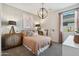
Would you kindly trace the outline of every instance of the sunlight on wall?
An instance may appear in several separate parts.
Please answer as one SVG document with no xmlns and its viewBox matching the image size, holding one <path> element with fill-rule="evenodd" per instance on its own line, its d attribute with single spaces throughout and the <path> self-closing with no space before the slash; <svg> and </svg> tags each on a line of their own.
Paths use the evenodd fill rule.
<svg viewBox="0 0 79 59">
<path fill-rule="evenodd" d="M 0 21 L 0 56 L 1 54 L 1 19 Z M 1 3 L 0 5 L 0 13 L 1 11 Z M 1 12 L 0 14 L 0 20 L 1 18 Z"/>
</svg>

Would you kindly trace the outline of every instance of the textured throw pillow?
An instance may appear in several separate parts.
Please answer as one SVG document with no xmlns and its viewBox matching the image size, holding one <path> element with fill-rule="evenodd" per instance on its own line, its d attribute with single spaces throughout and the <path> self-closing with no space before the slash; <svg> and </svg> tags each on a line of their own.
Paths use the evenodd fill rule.
<svg viewBox="0 0 79 59">
<path fill-rule="evenodd" d="M 33 31 L 29 30 L 30 31 L 26 31 L 28 37 L 29 36 L 33 36 Z"/>
<path fill-rule="evenodd" d="M 44 35 L 43 32 L 44 31 L 38 31 L 39 36 L 40 35 Z"/>
</svg>

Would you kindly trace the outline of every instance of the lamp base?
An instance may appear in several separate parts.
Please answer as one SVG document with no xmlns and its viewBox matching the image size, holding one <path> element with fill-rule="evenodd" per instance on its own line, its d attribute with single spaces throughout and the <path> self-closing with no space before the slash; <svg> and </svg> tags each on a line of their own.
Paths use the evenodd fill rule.
<svg viewBox="0 0 79 59">
<path fill-rule="evenodd" d="M 11 26 L 11 28 L 9 32 L 11 34 L 15 33 L 14 26 Z"/>
</svg>

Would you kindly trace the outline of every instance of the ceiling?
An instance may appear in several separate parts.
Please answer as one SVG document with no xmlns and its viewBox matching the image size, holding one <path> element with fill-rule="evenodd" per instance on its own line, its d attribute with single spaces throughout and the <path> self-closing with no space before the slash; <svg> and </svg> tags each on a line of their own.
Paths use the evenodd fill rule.
<svg viewBox="0 0 79 59">
<path fill-rule="evenodd" d="M 40 7 L 41 9 L 42 4 L 40 3 L 7 3 L 7 4 L 17 8 L 23 10 L 27 12 L 29 12 L 36 15 L 38 10 L 39 10 Z M 58 11 L 71 6 L 76 5 L 76 3 L 44 3 L 44 7 L 49 11 L 51 10 L 54 11 Z"/>
</svg>

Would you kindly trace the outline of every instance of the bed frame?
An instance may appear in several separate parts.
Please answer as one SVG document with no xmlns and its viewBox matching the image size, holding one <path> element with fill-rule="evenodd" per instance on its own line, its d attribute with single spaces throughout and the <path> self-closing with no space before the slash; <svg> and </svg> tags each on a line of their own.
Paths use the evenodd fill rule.
<svg viewBox="0 0 79 59">
<path fill-rule="evenodd" d="M 49 48 L 50 45 L 46 45 L 45 47 L 39 49 L 36 54 L 33 55 L 39 56 L 40 54 L 40 53 L 44 52 L 47 48 Z M 30 51 L 32 51 L 29 47 L 24 44 L 22 45 L 25 47 Z"/>
</svg>

